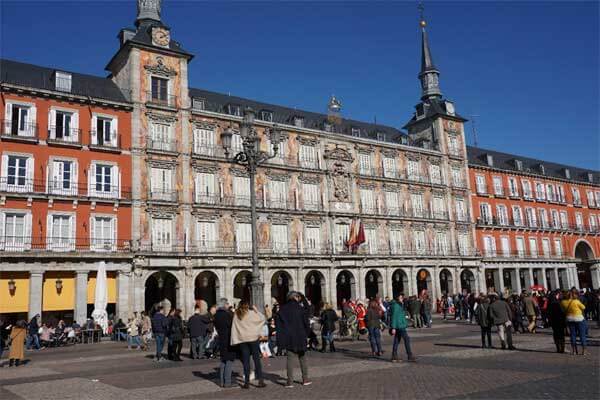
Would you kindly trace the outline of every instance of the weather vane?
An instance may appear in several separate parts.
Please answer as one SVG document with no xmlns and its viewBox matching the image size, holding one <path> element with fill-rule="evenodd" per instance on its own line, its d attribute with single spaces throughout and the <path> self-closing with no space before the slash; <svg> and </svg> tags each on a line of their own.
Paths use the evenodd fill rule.
<svg viewBox="0 0 600 400">
<path fill-rule="evenodd" d="M 424 5 L 422 1 L 420 1 L 418 5 L 418 9 L 420 13 L 420 25 L 423 29 L 425 27 L 426 23 L 424 17 L 424 9 L 425 9 Z"/>
</svg>

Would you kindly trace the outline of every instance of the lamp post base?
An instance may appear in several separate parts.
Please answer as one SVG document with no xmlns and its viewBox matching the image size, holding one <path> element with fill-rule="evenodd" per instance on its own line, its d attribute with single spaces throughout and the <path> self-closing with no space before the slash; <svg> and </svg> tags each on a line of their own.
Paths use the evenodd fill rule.
<svg viewBox="0 0 600 400">
<path fill-rule="evenodd" d="M 251 293 L 251 301 L 252 305 L 256 306 L 256 307 L 260 313 L 264 313 L 264 284 L 260 278 L 254 280 L 250 283 Z"/>
</svg>

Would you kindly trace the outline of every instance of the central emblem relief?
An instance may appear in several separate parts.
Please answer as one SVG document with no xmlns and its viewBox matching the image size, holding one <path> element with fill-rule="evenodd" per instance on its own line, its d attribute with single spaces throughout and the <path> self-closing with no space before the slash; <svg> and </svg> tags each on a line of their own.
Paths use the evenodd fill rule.
<svg viewBox="0 0 600 400">
<path fill-rule="evenodd" d="M 351 165 L 354 160 L 351 154 L 346 148 L 335 145 L 334 149 L 326 149 L 324 153 L 324 159 L 326 160 L 330 178 L 333 188 L 333 196 L 336 202 L 340 202 L 347 203 L 351 202 L 351 174 L 350 176 Z"/>
</svg>

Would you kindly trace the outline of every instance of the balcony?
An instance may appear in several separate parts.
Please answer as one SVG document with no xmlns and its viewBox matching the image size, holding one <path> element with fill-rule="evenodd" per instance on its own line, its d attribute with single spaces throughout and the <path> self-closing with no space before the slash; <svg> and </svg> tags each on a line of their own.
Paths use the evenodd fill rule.
<svg viewBox="0 0 600 400">
<path fill-rule="evenodd" d="M 4 141 L 38 142 L 38 136 L 38 127 L 36 123 L 25 122 L 16 124 L 11 120 L 1 120 L 2 126 L 0 134 L 0 138 Z"/>
<path fill-rule="evenodd" d="M 91 185 L 88 191 L 88 197 L 96 199 L 107 200 L 118 200 L 122 198 L 131 198 L 131 194 L 130 190 L 124 193 L 120 186 L 101 183 L 96 183 L 95 185 Z"/>
<path fill-rule="evenodd" d="M 24 194 L 39 193 L 45 193 L 45 182 L 36 182 L 35 180 L 22 177 L 14 176 L 7 176 L 5 177 L 0 177 L 0 192 L 7 193 L 20 193 Z"/>
<path fill-rule="evenodd" d="M 59 181 L 49 180 L 47 183 L 45 180 L 18 178 L 20 177 L 0 177 L 0 193 L 15 195 L 29 196 L 33 194 L 44 196 L 53 195 L 53 196 L 76 197 L 91 197 L 101 200 L 110 200 L 131 199 L 131 188 L 123 188 L 117 185 L 96 184 L 94 187 L 88 187 L 86 184 L 69 181 Z"/>
<path fill-rule="evenodd" d="M 78 255 L 84 252 L 94 253 L 99 252 L 127 252 L 131 251 L 131 245 L 129 240 L 116 239 L 96 239 L 87 237 L 69 238 L 63 238 L 55 237 L 51 238 L 43 237 L 25 237 L 5 236 L 0 238 L 0 250 L 6 252 L 5 254 L 13 252 L 20 256 L 24 253 L 73 253 L 73 255 Z"/>
<path fill-rule="evenodd" d="M 406 178 L 408 181 L 422 183 L 426 184 L 430 183 L 429 177 L 425 175 L 413 174 L 408 174 Z"/>
<path fill-rule="evenodd" d="M 522 251 L 516 250 L 506 251 L 502 250 L 498 251 L 494 250 L 484 250 L 482 255 L 484 258 L 507 259 L 558 259 L 565 260 L 571 258 L 566 254 L 556 254 L 534 252 L 530 252 L 523 250 Z"/>
<path fill-rule="evenodd" d="M 50 126 L 48 130 L 48 134 L 47 143 L 50 144 L 75 147 L 82 147 L 81 134 L 81 129 L 75 128 L 70 128 L 62 127 Z"/>
<path fill-rule="evenodd" d="M 293 204 L 289 204 L 288 200 L 286 199 L 267 199 L 264 203 L 264 208 L 271 209 L 294 209 Z"/>
<path fill-rule="evenodd" d="M 147 151 L 153 152 L 164 153 L 176 154 L 178 146 L 177 147 L 178 142 L 173 139 L 168 139 L 164 138 L 160 139 L 156 139 L 148 138 L 146 145 Z"/>
<path fill-rule="evenodd" d="M 110 136 L 108 137 L 104 134 L 95 130 L 91 130 L 89 133 L 89 145 L 90 149 L 94 149 L 104 151 L 120 151 L 121 147 L 121 136 L 115 132 L 111 132 Z"/>
<path fill-rule="evenodd" d="M 173 95 L 170 95 L 154 93 L 151 90 L 146 93 L 146 104 L 155 106 L 173 108 L 177 108 L 177 96 Z"/>
<path fill-rule="evenodd" d="M 155 202 L 177 203 L 178 199 L 178 193 L 176 190 L 168 189 L 150 189 L 148 192 L 148 200 Z"/>
<path fill-rule="evenodd" d="M 194 142 L 192 150 L 192 155 L 197 156 L 211 158 L 225 158 L 224 149 L 220 146 L 216 146 L 202 145 Z"/>
</svg>

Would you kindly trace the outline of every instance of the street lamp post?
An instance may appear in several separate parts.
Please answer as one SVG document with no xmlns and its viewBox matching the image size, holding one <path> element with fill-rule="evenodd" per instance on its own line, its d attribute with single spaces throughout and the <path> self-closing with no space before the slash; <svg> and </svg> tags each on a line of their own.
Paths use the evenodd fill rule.
<svg viewBox="0 0 600 400">
<path fill-rule="evenodd" d="M 270 138 L 273 148 L 273 154 L 271 155 L 266 152 L 260 150 L 260 139 L 254 127 L 254 111 L 249 107 L 244 110 L 244 116 L 240 126 L 240 135 L 242 138 L 242 150 L 233 156 L 232 160 L 236 163 L 245 166 L 249 176 L 250 188 L 251 223 L 252 249 L 252 280 L 250 284 L 251 288 L 251 301 L 260 311 L 264 310 L 264 284 L 260 276 L 258 254 L 257 227 L 255 182 L 255 178 L 257 166 L 276 156 L 279 149 L 280 135 L 280 131 L 276 123 L 270 131 Z M 225 156 L 229 159 L 231 148 L 232 138 L 234 133 L 232 128 L 228 127 L 221 134 L 222 145 L 225 152 Z"/>
</svg>

